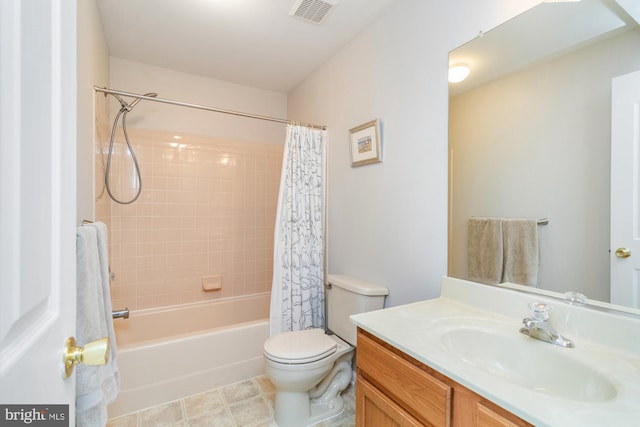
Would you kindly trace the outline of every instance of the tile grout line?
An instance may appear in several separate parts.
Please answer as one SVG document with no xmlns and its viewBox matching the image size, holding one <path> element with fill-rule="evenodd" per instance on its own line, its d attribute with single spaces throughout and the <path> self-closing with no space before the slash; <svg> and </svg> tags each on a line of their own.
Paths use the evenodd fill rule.
<svg viewBox="0 0 640 427">
<path fill-rule="evenodd" d="M 260 384 L 257 380 L 258 377 L 253 377 L 252 381 L 257 388 L 259 392 L 260 395 L 269 409 L 270 414 L 273 416 L 273 412 L 271 406 L 272 405 L 269 405 L 268 401 L 264 392 L 264 390 Z"/>
<path fill-rule="evenodd" d="M 183 427 L 188 427 L 190 424 L 189 420 L 187 416 L 186 405 L 185 398 L 181 399 L 180 398 L 180 403 L 182 415 Z"/>
<path fill-rule="evenodd" d="M 224 391 L 225 388 L 238 384 L 238 382 L 231 384 L 219 388 L 225 411 L 227 418 L 231 421 L 232 425 L 232 427 L 238 427 L 235 419 L 231 410 L 229 403 L 225 394 Z"/>
<path fill-rule="evenodd" d="M 269 411 L 269 421 L 274 424 L 275 424 L 273 407 L 271 406 L 270 402 L 265 393 L 265 391 L 260 383 L 260 382 L 256 379 L 260 377 L 255 377 L 251 380 L 255 385 L 259 391 L 259 393 L 263 401 L 267 407 Z"/>
</svg>

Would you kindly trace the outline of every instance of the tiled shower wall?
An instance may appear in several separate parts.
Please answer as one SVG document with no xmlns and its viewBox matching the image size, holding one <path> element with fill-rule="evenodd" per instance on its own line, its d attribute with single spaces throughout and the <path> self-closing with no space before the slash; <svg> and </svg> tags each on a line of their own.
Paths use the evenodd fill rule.
<svg viewBox="0 0 640 427">
<path fill-rule="evenodd" d="M 114 308 L 142 309 L 271 291 L 273 258 L 273 236 L 283 149 L 283 144 L 259 144 L 223 141 L 205 137 L 184 135 L 178 136 L 165 132 L 128 129 L 130 139 L 138 160 L 142 176 L 142 192 L 138 200 L 128 206 L 109 202 L 112 285 L 112 304 Z M 116 139 L 111 167 L 112 193 L 121 200 L 131 200 L 137 184 L 131 160 L 124 147 L 121 134 Z M 222 276 L 222 290 L 204 291 L 202 285 L 203 276 Z M 106 160 L 107 137 L 102 148 Z M 106 191 L 102 198 L 107 199 Z"/>
</svg>

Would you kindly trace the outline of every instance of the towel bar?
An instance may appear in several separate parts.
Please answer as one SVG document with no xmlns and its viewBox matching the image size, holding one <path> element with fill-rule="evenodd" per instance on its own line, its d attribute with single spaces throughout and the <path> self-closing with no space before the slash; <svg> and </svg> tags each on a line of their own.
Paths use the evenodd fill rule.
<svg viewBox="0 0 640 427">
<path fill-rule="evenodd" d="M 112 318 L 115 319 L 119 318 L 128 319 L 129 317 L 129 310 L 126 306 L 125 309 L 121 310 L 116 310 L 112 311 Z"/>
</svg>

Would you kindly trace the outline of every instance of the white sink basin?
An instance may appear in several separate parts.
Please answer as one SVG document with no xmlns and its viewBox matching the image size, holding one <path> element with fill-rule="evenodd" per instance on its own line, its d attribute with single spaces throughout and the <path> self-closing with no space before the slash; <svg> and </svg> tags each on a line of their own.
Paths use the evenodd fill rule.
<svg viewBox="0 0 640 427">
<path fill-rule="evenodd" d="M 501 331 L 492 331 L 485 328 L 465 327 L 457 327 L 443 331 L 441 339 L 443 346 L 452 354 L 469 364 L 527 389 L 557 397 L 576 401 L 591 402 L 607 401 L 615 397 L 617 393 L 615 386 L 602 375 L 583 363 L 574 360 L 563 353 L 580 350 L 563 348 L 515 333 L 507 335 Z"/>
</svg>

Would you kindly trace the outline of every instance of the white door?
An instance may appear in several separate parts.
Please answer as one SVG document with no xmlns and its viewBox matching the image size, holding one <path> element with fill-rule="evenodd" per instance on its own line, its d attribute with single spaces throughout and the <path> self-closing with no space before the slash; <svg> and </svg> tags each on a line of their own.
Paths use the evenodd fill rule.
<svg viewBox="0 0 640 427">
<path fill-rule="evenodd" d="M 640 71 L 612 79 L 612 147 L 611 160 L 612 164 L 611 177 L 611 303 L 640 308 Z"/>
<path fill-rule="evenodd" d="M 0 0 L 0 405 L 19 404 L 37 407 L 38 416 L 57 416 L 44 408 L 54 404 L 69 405 L 68 425 L 74 425 L 75 375 L 65 380 L 61 376 L 63 348 L 66 339 L 75 334 L 75 307 L 76 115 L 76 0 Z M 0 426 L 10 414 L 3 409 L 0 413 Z"/>
</svg>

